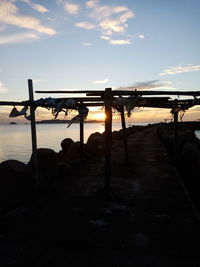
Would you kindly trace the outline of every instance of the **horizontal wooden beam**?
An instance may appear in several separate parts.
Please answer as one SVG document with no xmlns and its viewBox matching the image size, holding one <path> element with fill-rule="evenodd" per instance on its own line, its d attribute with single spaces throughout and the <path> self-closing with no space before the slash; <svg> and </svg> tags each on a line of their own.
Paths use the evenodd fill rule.
<svg viewBox="0 0 200 267">
<path fill-rule="evenodd" d="M 106 92 L 103 90 L 99 91 L 101 90 L 60 90 L 44 91 L 39 91 L 41 90 L 37 91 L 39 90 L 35 91 L 35 93 L 44 94 L 80 94 L 95 93 L 103 94 Z"/>
<path fill-rule="evenodd" d="M 129 96 L 134 95 L 132 96 L 143 95 L 174 95 L 181 96 L 179 95 L 196 96 L 200 96 L 200 91 L 141 91 L 143 90 L 131 91 L 113 90 L 112 93 L 113 96 Z M 101 94 L 98 92 L 89 92 L 88 91 L 87 96 L 96 96 Z"/>
<path fill-rule="evenodd" d="M 42 107 L 51 107 L 47 105 L 35 104 L 37 103 L 32 104 L 28 101 L 21 102 L 13 101 L 0 101 L 0 106 L 27 106 Z M 86 102 L 88 103 L 84 103 L 84 105 L 89 106 L 104 106 L 104 102 Z M 77 103 L 77 107 L 81 104 Z"/>
</svg>

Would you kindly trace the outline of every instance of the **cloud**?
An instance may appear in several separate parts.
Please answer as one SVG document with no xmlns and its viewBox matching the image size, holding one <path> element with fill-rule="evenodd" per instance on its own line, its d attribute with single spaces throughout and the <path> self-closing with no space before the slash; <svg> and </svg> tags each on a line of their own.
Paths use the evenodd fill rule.
<svg viewBox="0 0 200 267">
<path fill-rule="evenodd" d="M 0 32 L 4 32 L 6 29 L 6 25 L 0 25 Z"/>
<path fill-rule="evenodd" d="M 87 1 L 86 3 L 86 7 L 91 9 L 91 12 L 89 13 L 89 17 L 95 18 L 95 19 L 99 20 L 99 21 L 108 17 L 110 17 L 115 14 L 124 13 L 122 16 L 126 16 L 124 17 L 131 15 L 131 17 L 134 16 L 134 13 L 127 8 L 129 7 L 123 6 L 100 5 L 99 2 L 101 1 L 97 1 L 95 0 L 93 1 Z M 128 13 L 130 14 L 127 14 Z"/>
<path fill-rule="evenodd" d="M 72 15 L 75 15 L 79 13 L 79 10 L 80 8 L 78 4 L 75 4 L 71 2 L 63 0 L 58 1 L 64 6 L 65 11 Z"/>
<path fill-rule="evenodd" d="M 146 37 L 142 34 L 136 34 L 134 37 L 142 40 L 143 39 Z"/>
<path fill-rule="evenodd" d="M 99 80 L 93 81 L 93 84 L 104 84 L 108 83 L 109 79 L 107 79 L 107 78 L 103 80 Z"/>
<path fill-rule="evenodd" d="M 200 65 L 196 65 L 188 64 L 189 65 L 181 66 L 173 66 L 168 68 L 168 69 L 162 71 L 164 72 L 160 73 L 160 76 L 171 75 L 176 74 L 183 73 L 187 72 L 200 71 Z"/>
<path fill-rule="evenodd" d="M 110 40 L 111 38 L 112 37 L 108 36 L 101 35 L 100 38 L 104 40 Z"/>
<path fill-rule="evenodd" d="M 49 11 L 43 6 L 39 4 L 37 4 L 33 2 L 30 0 L 21 0 L 21 2 L 23 2 L 27 4 L 33 9 L 41 13 L 45 13 Z"/>
<path fill-rule="evenodd" d="M 99 31 L 102 33 L 100 38 L 105 40 L 109 40 L 108 38 L 106 39 L 105 36 L 120 33 L 120 34 L 125 32 L 128 26 L 127 21 L 135 16 L 135 15 L 128 7 L 121 5 L 116 6 L 110 5 L 100 5 L 100 1 L 96 0 L 90 0 L 85 3 L 87 10 L 88 8 L 88 13 L 86 13 L 87 20 L 83 22 L 79 22 L 75 24 L 76 27 L 80 27 L 85 29 L 90 30 L 94 29 Z"/>
<path fill-rule="evenodd" d="M 87 42 L 85 43 L 81 44 L 84 46 L 92 46 L 92 43 Z"/>
<path fill-rule="evenodd" d="M 80 23 L 75 23 L 75 26 L 78 27 L 83 28 L 89 30 L 96 28 L 96 25 L 93 24 L 88 22 L 78 22 Z"/>
<path fill-rule="evenodd" d="M 127 20 L 133 17 L 134 17 L 134 13 L 131 11 L 129 11 L 121 15 L 116 17 L 117 18 L 109 17 L 100 21 L 99 26 L 101 32 L 105 35 L 110 35 L 114 33 L 121 33 L 125 32 L 125 31 L 128 26 L 126 23 Z"/>
<path fill-rule="evenodd" d="M 28 32 L 24 32 L 26 33 L 18 33 L 10 35 L 3 35 L 5 36 L 1 35 L 0 38 L 0 45 L 5 44 L 28 42 L 36 40 L 40 39 L 39 38 L 39 36 L 37 34 Z"/>
<path fill-rule="evenodd" d="M 0 4 L 0 22 L 4 22 L 2 23 L 13 25 L 20 28 L 23 28 L 35 30 L 38 32 L 49 35 L 53 35 L 57 32 L 53 29 L 42 25 L 39 19 L 29 16 L 18 15 L 18 8 L 13 4 L 5 1 Z"/>
<path fill-rule="evenodd" d="M 113 45 L 127 45 L 131 44 L 131 41 L 129 40 L 110 40 L 109 43 Z"/>
<path fill-rule="evenodd" d="M 1 82 L 0 83 L 0 93 L 6 93 L 8 91 L 4 84 Z"/>
<path fill-rule="evenodd" d="M 133 85 L 125 87 L 120 87 L 116 90 L 132 90 L 139 89 L 139 90 L 141 89 L 145 90 L 146 89 L 176 89 L 175 87 L 171 86 L 172 82 L 167 81 L 153 80 L 149 80 L 151 81 L 138 82 L 133 84 Z"/>
</svg>

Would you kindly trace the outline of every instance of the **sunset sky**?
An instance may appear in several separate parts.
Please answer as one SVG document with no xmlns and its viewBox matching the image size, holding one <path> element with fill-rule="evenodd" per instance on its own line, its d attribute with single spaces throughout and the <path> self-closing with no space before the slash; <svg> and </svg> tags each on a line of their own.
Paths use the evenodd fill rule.
<svg viewBox="0 0 200 267">
<path fill-rule="evenodd" d="M 170 0 L 166 1 L 158 0 L 91 0 L 87 1 L 81 0 L 0 0 L 0 99 L 21 101 L 28 99 L 27 86 L 27 79 L 33 79 L 35 90 L 78 89 L 103 89 L 107 87 L 117 88 L 122 87 L 135 87 L 139 89 L 194 90 L 200 89 L 200 10 L 200 0 Z M 159 120 L 158 110 L 151 111 L 145 110 L 135 112 L 135 117 L 139 120 L 142 113 L 142 120 Z M 187 119 L 199 119 L 199 107 L 194 107 Z M 0 111 L 1 120 L 7 116 L 8 108 L 1 106 Z M 169 111 L 162 111 L 160 116 L 170 118 Z M 45 95 L 35 95 L 35 98 L 39 98 Z"/>
</svg>

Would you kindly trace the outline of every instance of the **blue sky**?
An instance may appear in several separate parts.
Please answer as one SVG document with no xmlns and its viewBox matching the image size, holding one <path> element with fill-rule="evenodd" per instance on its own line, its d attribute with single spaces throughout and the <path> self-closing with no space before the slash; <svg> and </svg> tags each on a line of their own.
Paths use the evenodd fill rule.
<svg viewBox="0 0 200 267">
<path fill-rule="evenodd" d="M 35 89 L 47 90 L 64 89 L 102 89 L 106 87 L 135 87 L 145 89 L 194 90 L 200 90 L 200 45 L 200 19 L 199 15 L 200 7 L 200 0 L 170 0 L 166 1 L 158 0 L 91 0 L 87 1 L 81 0 L 0 0 L 0 100 L 27 100 L 27 79 L 33 79 Z"/>
</svg>

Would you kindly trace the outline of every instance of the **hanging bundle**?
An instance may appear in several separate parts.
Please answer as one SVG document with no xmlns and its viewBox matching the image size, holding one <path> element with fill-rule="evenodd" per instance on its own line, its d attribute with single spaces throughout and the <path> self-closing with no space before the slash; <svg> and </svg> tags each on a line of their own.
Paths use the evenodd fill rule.
<svg viewBox="0 0 200 267">
<path fill-rule="evenodd" d="M 55 120 L 58 116 L 60 112 L 65 112 L 65 116 L 66 114 L 67 116 L 69 108 L 70 109 L 77 109 L 77 102 L 73 99 L 59 99 L 48 97 L 50 98 L 42 98 L 36 101 L 35 102 L 36 105 L 41 105 L 39 106 L 44 107 L 48 109 L 49 111 L 51 108 L 52 112 L 52 113 L 55 118 Z"/>
<path fill-rule="evenodd" d="M 29 106 L 24 106 L 19 112 L 15 106 L 14 106 L 9 115 L 9 117 L 14 117 L 23 116 L 28 120 L 30 120 L 30 115 L 27 115 L 28 107 Z"/>
<path fill-rule="evenodd" d="M 125 106 L 125 108 L 127 112 L 128 117 L 130 117 L 131 113 L 135 107 L 139 104 L 139 102 L 142 98 L 142 97 L 138 95 L 139 96 L 130 96 L 126 98 L 120 97 L 117 98 L 113 103 L 113 107 L 117 109 L 118 111 L 120 107 Z"/>
<path fill-rule="evenodd" d="M 68 124 L 67 128 L 69 128 L 73 122 L 78 122 L 76 121 L 80 122 L 81 120 L 85 120 L 87 117 L 89 110 L 87 107 L 83 106 L 82 106 L 78 108 L 78 112 L 79 114 L 72 118 L 71 122 Z"/>
</svg>

